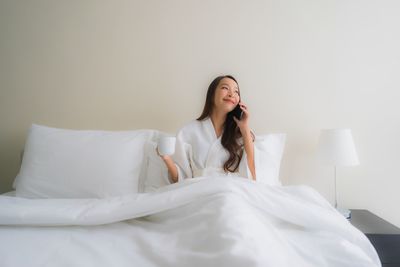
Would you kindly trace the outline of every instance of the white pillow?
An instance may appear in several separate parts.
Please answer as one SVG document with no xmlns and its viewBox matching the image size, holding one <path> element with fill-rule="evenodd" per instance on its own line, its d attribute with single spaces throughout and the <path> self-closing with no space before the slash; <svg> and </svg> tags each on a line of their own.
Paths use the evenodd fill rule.
<svg viewBox="0 0 400 267">
<path fill-rule="evenodd" d="M 254 145 L 255 157 L 255 163 L 256 175 L 257 181 L 270 185 L 281 185 L 279 177 L 280 166 L 285 144 L 286 134 L 282 133 L 276 133 L 272 134 L 268 134 L 259 136 L 256 136 Z"/>
<path fill-rule="evenodd" d="M 100 198 L 138 192 L 138 186 L 139 178 L 142 172 L 142 164 L 144 156 L 144 146 L 147 141 L 152 139 L 155 130 L 119 131 L 70 130 L 47 127 L 33 124 L 30 129 L 28 138 L 25 145 L 24 154 L 20 171 L 15 180 L 16 195 L 20 197 L 35 198 Z"/>
</svg>

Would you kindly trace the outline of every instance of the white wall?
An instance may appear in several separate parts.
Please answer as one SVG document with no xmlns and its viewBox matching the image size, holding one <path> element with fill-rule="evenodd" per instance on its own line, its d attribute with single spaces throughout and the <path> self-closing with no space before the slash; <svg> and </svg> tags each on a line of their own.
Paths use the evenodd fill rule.
<svg viewBox="0 0 400 267">
<path fill-rule="evenodd" d="M 8 191 L 18 170 L 19 152 L 22 148 L 27 130 L 32 122 L 63 128 L 120 130 L 140 128 L 151 128 L 174 132 L 183 124 L 200 114 L 208 84 L 215 76 L 225 73 L 233 74 L 239 80 L 243 98 L 252 112 L 252 125 L 256 133 L 287 132 L 288 137 L 281 175 L 284 184 L 306 184 L 315 188 L 333 202 L 333 170 L 316 164 L 313 155 L 320 128 L 348 127 L 352 129 L 361 162 L 361 166 L 338 169 L 339 203 L 350 208 L 365 208 L 400 226 L 400 215 L 397 208 L 400 198 L 396 192 L 400 185 L 399 172 L 399 109 L 395 102 L 399 98 L 400 26 L 400 1 L 351 0 L 331 1 L 327 0 L 189 1 L 170 0 L 136 1 L 78 1 L 0 1 L 0 4 L 0 151 L 0 191 Z"/>
</svg>

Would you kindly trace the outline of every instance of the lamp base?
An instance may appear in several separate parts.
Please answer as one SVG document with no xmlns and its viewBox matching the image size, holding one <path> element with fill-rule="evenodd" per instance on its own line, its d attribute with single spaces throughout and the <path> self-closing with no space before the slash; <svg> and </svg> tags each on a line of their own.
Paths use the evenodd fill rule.
<svg viewBox="0 0 400 267">
<path fill-rule="evenodd" d="M 350 219 L 351 217 L 351 211 L 347 209 L 343 208 L 338 208 L 340 207 L 336 208 L 337 211 L 343 215 L 346 219 Z"/>
</svg>

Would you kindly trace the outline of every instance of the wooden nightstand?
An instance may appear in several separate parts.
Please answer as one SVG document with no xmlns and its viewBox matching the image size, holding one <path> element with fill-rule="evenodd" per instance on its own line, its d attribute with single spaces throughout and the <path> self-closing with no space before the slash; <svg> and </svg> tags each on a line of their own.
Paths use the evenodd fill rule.
<svg viewBox="0 0 400 267">
<path fill-rule="evenodd" d="M 383 267 L 400 267 L 400 228 L 393 225 L 379 217 L 367 210 L 351 210 L 351 217 L 349 220 L 352 224 L 365 234 L 371 242 L 375 248 L 380 258 Z"/>
</svg>

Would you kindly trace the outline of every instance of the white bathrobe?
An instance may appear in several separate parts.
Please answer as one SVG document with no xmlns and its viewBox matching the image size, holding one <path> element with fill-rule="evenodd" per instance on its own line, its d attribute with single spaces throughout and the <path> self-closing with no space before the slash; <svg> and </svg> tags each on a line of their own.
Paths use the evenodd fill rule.
<svg viewBox="0 0 400 267">
<path fill-rule="evenodd" d="M 178 131 L 176 141 L 176 149 L 173 158 L 176 164 L 178 171 L 178 181 L 182 181 L 183 179 L 204 176 L 239 176 L 247 178 L 251 178 L 252 176 L 247 164 L 247 159 L 245 151 L 244 152 L 237 172 L 233 173 L 229 172 L 224 172 L 223 166 L 229 157 L 229 152 L 221 145 L 221 136 L 217 137 L 214 127 L 210 118 L 207 118 L 202 121 L 195 120 L 187 124 Z"/>
</svg>

